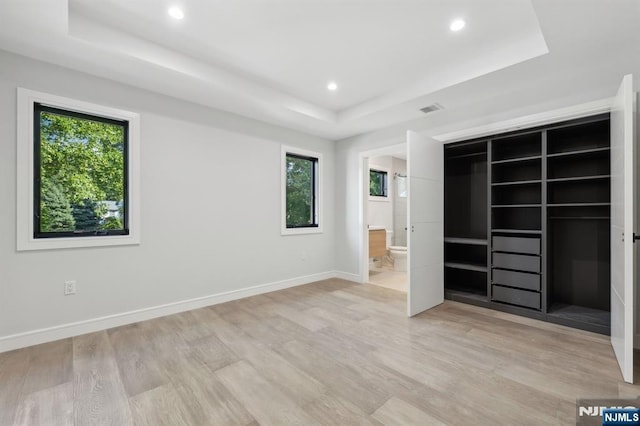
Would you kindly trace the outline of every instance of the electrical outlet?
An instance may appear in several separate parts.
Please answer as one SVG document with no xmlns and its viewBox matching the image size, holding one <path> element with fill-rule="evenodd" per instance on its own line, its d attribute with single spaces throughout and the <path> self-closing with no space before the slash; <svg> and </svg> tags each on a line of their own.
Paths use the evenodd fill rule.
<svg viewBox="0 0 640 426">
<path fill-rule="evenodd" d="M 74 280 L 68 280 L 70 281 L 65 281 L 64 286 L 64 294 L 67 295 L 72 295 L 76 294 L 76 281 Z"/>
</svg>

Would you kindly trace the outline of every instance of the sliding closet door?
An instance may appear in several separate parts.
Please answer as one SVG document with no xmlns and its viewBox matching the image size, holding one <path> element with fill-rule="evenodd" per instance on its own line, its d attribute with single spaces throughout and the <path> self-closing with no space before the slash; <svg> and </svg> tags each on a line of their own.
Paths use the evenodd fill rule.
<svg viewBox="0 0 640 426">
<path fill-rule="evenodd" d="M 444 302 L 444 236 L 443 215 L 444 209 L 443 144 L 409 130 L 407 134 L 407 169 L 409 196 L 408 201 L 408 279 L 408 315 L 412 316 Z"/>
<path fill-rule="evenodd" d="M 611 288 L 611 342 L 625 381 L 633 384 L 633 346 L 635 315 L 635 270 L 634 233 L 636 229 L 635 192 L 635 98 L 632 75 L 626 75 L 623 80 L 615 99 L 611 113 Z"/>
</svg>

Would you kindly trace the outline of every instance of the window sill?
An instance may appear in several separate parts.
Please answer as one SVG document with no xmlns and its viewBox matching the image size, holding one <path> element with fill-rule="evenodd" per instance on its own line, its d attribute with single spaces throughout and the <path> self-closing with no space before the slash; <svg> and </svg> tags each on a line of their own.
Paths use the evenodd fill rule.
<svg viewBox="0 0 640 426">
<path fill-rule="evenodd" d="M 390 202 L 390 198 L 389 196 L 385 197 L 381 196 L 371 196 L 370 194 L 369 199 L 369 201 L 378 202 Z"/>
<path fill-rule="evenodd" d="M 321 227 L 311 227 L 307 228 L 287 228 L 281 229 L 281 236 L 296 235 L 315 234 L 319 234 L 323 233 L 323 231 Z"/>
<path fill-rule="evenodd" d="M 17 251 L 48 250 L 78 248 L 103 247 L 133 245 L 140 245 L 140 240 L 139 236 L 130 234 L 130 235 L 97 236 L 93 237 L 76 237 L 54 238 L 46 238 L 38 239 L 32 238 L 25 240 L 19 240 L 17 243 Z"/>
</svg>

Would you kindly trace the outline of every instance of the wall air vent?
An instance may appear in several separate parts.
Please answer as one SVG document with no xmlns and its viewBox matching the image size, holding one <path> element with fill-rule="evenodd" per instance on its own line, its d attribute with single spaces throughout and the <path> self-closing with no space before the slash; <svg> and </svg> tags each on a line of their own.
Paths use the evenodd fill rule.
<svg viewBox="0 0 640 426">
<path fill-rule="evenodd" d="M 433 104 L 420 109 L 420 111 L 421 111 L 426 114 L 443 109 L 443 106 L 437 103 L 435 103 Z"/>
</svg>

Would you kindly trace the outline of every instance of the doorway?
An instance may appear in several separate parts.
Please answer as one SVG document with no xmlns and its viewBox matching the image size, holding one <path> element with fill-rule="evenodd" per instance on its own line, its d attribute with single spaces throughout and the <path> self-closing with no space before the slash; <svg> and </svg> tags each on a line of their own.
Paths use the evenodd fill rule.
<svg viewBox="0 0 640 426">
<path fill-rule="evenodd" d="M 406 143 L 359 153 L 360 199 L 360 255 L 361 265 L 360 272 L 361 282 L 369 284 L 369 231 L 368 200 L 370 189 L 369 159 L 376 156 L 392 154 L 405 151 L 407 171 L 407 255 L 406 278 L 407 316 L 414 316 L 444 302 L 444 269 L 443 182 L 443 143 L 409 129 L 406 134 Z"/>
<path fill-rule="evenodd" d="M 408 200 L 407 179 L 407 155 L 406 144 L 402 143 L 384 148 L 361 153 L 361 161 L 362 197 L 361 204 L 363 232 L 362 269 L 362 282 L 407 293 L 407 204 Z"/>
</svg>

